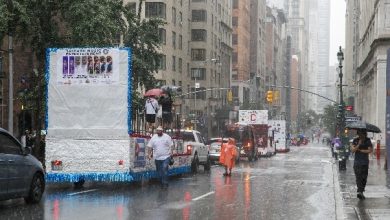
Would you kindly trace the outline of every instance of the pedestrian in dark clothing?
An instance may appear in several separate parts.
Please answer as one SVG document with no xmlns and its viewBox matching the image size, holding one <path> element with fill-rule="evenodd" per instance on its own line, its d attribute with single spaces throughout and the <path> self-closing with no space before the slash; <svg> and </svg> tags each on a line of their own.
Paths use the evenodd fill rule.
<svg viewBox="0 0 390 220">
<path fill-rule="evenodd" d="M 162 119 L 164 129 L 171 128 L 171 124 L 173 119 L 172 114 L 173 101 L 171 95 L 169 94 L 164 94 L 164 95 L 160 97 L 159 103 L 161 104 L 162 110 Z"/>
<path fill-rule="evenodd" d="M 367 180 L 369 164 L 369 154 L 372 152 L 373 148 L 370 138 L 367 138 L 367 131 L 363 130 L 359 130 L 357 131 L 358 137 L 353 140 L 351 150 L 355 154 L 354 167 L 354 171 L 356 179 L 357 189 L 357 197 L 360 199 L 365 199 L 365 197 L 363 193 L 365 190 L 365 188 Z"/>
</svg>

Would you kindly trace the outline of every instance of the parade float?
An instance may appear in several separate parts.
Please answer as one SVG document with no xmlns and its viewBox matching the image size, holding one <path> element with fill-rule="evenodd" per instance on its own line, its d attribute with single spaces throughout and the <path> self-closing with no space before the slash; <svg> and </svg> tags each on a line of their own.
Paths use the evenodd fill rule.
<svg viewBox="0 0 390 220">
<path fill-rule="evenodd" d="M 156 177 L 154 160 L 149 160 L 147 156 L 147 144 L 151 136 L 132 131 L 132 64 L 131 49 L 127 48 L 51 48 L 47 51 L 46 80 L 47 89 L 46 96 L 46 139 L 45 156 L 46 178 L 47 182 L 70 182 L 80 186 L 86 181 L 127 182 L 144 180 Z M 169 167 L 169 174 L 172 175 L 190 172 L 190 161 L 179 135 L 174 141 L 175 164 Z"/>
</svg>

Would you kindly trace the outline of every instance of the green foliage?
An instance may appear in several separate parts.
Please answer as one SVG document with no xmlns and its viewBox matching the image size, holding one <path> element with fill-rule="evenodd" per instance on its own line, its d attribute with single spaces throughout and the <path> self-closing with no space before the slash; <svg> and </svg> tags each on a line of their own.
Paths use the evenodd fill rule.
<svg viewBox="0 0 390 220">
<path fill-rule="evenodd" d="M 322 116 L 322 121 L 324 126 L 329 133 L 333 136 L 335 136 L 335 131 L 337 120 L 336 121 L 337 109 L 337 105 L 335 104 L 333 105 L 329 105 L 324 108 L 324 113 Z"/>
<path fill-rule="evenodd" d="M 121 33 L 125 30 L 125 21 L 121 16 L 124 11 L 122 0 L 87 0 L 83 1 L 65 0 L 60 3 L 60 11 L 62 15 L 61 19 L 61 23 L 65 24 L 67 32 L 65 36 L 67 39 L 67 47 L 78 46 L 86 47 L 84 46 L 93 47 L 119 45 L 120 37 Z"/>
<path fill-rule="evenodd" d="M 160 41 L 158 33 L 158 27 L 165 24 L 162 20 L 156 19 L 141 20 L 139 15 L 135 14 L 128 5 L 124 5 L 122 0 L 2 0 L 0 4 L 0 42 L 5 34 L 15 33 L 17 43 L 21 42 L 30 51 L 35 55 L 36 65 L 36 70 L 28 76 L 32 83 L 27 89 L 20 90 L 18 98 L 26 108 L 31 109 L 34 113 L 35 129 L 40 130 L 43 124 L 44 114 L 45 80 L 44 76 L 45 68 L 45 55 L 46 48 L 55 47 L 110 47 L 119 46 L 120 38 L 123 37 L 123 46 L 132 48 L 133 58 L 133 110 L 143 106 L 142 95 L 136 92 L 138 86 L 143 86 L 148 89 L 156 86 L 154 75 L 158 68 L 157 64 L 161 54 L 157 51 L 160 47 Z"/>
<path fill-rule="evenodd" d="M 159 37 L 159 27 L 166 23 L 160 19 L 153 19 L 155 18 L 141 20 L 139 15 L 134 14 L 129 4 L 124 9 L 124 16 L 128 24 L 127 29 L 123 37 L 125 46 L 132 48 L 134 58 L 133 59 L 133 88 L 136 89 L 140 86 L 143 86 L 148 89 L 155 87 L 156 83 L 153 73 L 158 71 L 158 62 L 162 54 L 157 51 L 161 45 Z"/>
</svg>

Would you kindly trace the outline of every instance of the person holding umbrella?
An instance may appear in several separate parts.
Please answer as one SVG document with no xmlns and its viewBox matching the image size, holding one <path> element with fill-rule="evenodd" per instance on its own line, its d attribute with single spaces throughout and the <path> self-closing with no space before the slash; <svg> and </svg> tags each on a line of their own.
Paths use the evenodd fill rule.
<svg viewBox="0 0 390 220">
<path fill-rule="evenodd" d="M 358 137 L 354 139 L 352 143 L 351 150 L 355 154 L 354 167 L 353 166 L 356 179 L 357 189 L 357 197 L 360 199 L 365 199 L 365 197 L 363 193 L 365 191 L 365 187 L 367 182 L 368 171 L 369 165 L 369 154 L 373 151 L 373 147 L 370 138 L 367 137 L 367 130 L 363 129 L 358 129 L 357 131 Z"/>
</svg>

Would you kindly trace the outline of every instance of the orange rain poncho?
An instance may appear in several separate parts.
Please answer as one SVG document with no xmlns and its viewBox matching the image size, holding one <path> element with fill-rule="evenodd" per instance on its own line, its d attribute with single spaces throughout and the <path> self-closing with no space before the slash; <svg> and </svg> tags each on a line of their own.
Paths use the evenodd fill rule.
<svg viewBox="0 0 390 220">
<path fill-rule="evenodd" d="M 221 146 L 221 151 L 220 155 L 219 160 L 220 163 L 228 168 L 233 168 L 235 165 L 235 158 L 237 154 L 236 150 L 235 141 L 234 139 L 229 138 L 228 143 L 223 143 Z"/>
</svg>

